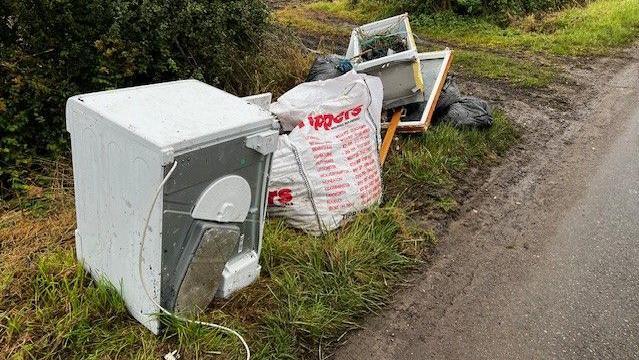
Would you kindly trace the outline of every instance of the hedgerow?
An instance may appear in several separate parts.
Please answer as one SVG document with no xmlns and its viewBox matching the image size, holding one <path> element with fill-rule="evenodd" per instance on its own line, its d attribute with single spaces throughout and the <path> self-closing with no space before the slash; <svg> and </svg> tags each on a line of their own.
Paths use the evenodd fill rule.
<svg viewBox="0 0 639 360">
<path fill-rule="evenodd" d="M 34 157 L 56 157 L 69 151 L 68 137 L 65 131 L 64 110 L 66 99 L 75 94 L 114 88 L 185 78 L 195 78 L 231 91 L 241 92 L 245 89 L 243 73 L 251 73 L 250 62 L 243 61 L 259 51 L 261 38 L 268 25 L 268 8 L 262 0 L 173 0 L 163 1 L 141 0 L 0 0 L 0 188 L 6 194 L 11 185 L 20 184 L 32 166 Z"/>
</svg>

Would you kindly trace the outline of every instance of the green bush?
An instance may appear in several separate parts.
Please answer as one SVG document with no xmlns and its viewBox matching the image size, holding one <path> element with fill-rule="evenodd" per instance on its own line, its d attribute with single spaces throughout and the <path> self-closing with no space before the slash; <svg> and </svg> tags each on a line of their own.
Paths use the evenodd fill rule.
<svg viewBox="0 0 639 360">
<path fill-rule="evenodd" d="M 65 132 L 64 108 L 67 97 L 80 93 L 185 78 L 196 78 L 231 91 L 246 91 L 245 78 L 236 74 L 251 73 L 250 62 L 244 61 L 259 50 L 261 40 L 268 23 L 268 8 L 261 0 L 0 0 L 0 153 L 0 187 L 6 191 L 12 183 L 20 183 L 31 166 L 33 157 L 42 156 L 53 157 L 68 152 L 68 138 Z"/>
</svg>

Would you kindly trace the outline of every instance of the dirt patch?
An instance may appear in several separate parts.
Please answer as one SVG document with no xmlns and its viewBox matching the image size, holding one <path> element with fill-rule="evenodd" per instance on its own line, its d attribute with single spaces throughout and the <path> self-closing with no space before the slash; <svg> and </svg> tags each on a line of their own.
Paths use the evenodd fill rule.
<svg viewBox="0 0 639 360">
<path fill-rule="evenodd" d="M 329 53 L 344 54 L 348 47 L 350 39 L 350 34 L 346 32 L 342 35 L 322 35 L 321 32 L 316 32 L 311 29 L 298 29 L 294 29 L 298 36 L 306 47 L 312 50 L 324 53 Z M 303 15 L 308 18 L 311 18 L 320 23 L 339 29 L 350 29 L 356 27 L 357 25 L 323 12 L 311 10 L 304 10 Z"/>
</svg>

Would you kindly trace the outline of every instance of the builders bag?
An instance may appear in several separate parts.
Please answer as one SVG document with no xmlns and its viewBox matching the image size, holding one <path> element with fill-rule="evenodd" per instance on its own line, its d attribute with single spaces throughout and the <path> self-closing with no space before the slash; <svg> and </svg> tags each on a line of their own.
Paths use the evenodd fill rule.
<svg viewBox="0 0 639 360">
<path fill-rule="evenodd" d="M 280 97 L 270 108 L 280 121 L 283 130 L 291 132 L 280 136 L 277 150 L 274 155 L 268 191 L 269 215 L 284 217 L 289 225 L 317 235 L 340 227 L 348 215 L 380 202 L 382 192 L 381 175 L 378 152 L 380 143 L 380 120 L 383 96 L 382 82 L 379 78 L 351 71 L 334 79 L 304 83 L 292 89 Z"/>
</svg>

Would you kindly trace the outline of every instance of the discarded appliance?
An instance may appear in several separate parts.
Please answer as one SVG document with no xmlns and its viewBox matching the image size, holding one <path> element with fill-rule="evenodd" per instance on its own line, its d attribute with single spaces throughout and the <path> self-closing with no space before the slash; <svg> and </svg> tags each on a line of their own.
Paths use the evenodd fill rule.
<svg viewBox="0 0 639 360">
<path fill-rule="evenodd" d="M 380 141 L 380 119 L 383 94 L 381 82 L 378 78 L 351 71 L 337 78 L 300 84 L 280 97 L 270 108 L 280 121 L 283 129 L 292 132 L 280 136 L 278 148 L 274 156 L 269 186 L 269 215 L 284 217 L 289 225 L 316 235 L 339 227 L 348 215 L 378 203 L 382 193 L 381 175 L 378 152 Z"/>
<path fill-rule="evenodd" d="M 380 77 L 382 81 L 384 93 L 383 104 L 383 109 L 390 109 L 407 104 L 424 101 L 424 81 L 420 69 L 417 49 L 408 19 L 408 13 L 371 23 L 355 28 L 352 32 L 348 49 L 345 56 L 352 61 L 354 69 L 359 72 Z"/>
<path fill-rule="evenodd" d="M 225 297 L 252 282 L 259 276 L 260 266 L 258 262 L 266 207 L 267 178 L 278 135 L 277 124 L 271 113 L 254 103 L 270 103 L 270 97 L 254 97 L 246 101 L 194 79 L 74 96 L 67 101 L 67 128 L 71 135 L 77 216 L 76 249 L 78 258 L 96 279 L 106 279 L 119 290 L 131 314 L 154 333 L 159 333 L 159 305 L 169 311 L 190 312 L 206 307 L 215 294 Z"/>
<path fill-rule="evenodd" d="M 420 103 L 406 105 L 406 116 L 401 119 L 397 127 L 397 132 L 424 132 L 429 127 L 443 87 L 452 62 L 452 51 L 448 49 L 441 51 L 422 53 L 419 54 L 421 75 L 424 80 L 424 92 L 426 95 L 426 100 Z M 383 118 L 382 127 L 388 127 L 390 123 Z"/>
</svg>

